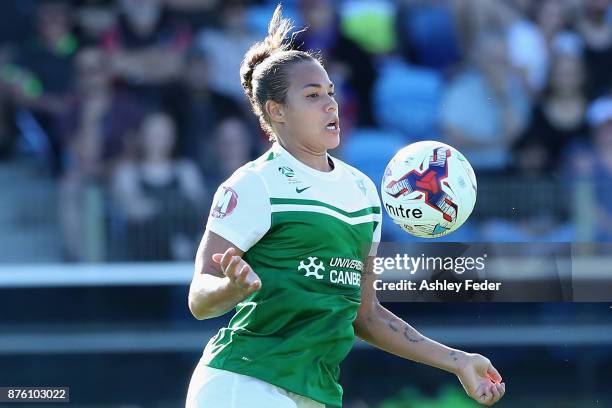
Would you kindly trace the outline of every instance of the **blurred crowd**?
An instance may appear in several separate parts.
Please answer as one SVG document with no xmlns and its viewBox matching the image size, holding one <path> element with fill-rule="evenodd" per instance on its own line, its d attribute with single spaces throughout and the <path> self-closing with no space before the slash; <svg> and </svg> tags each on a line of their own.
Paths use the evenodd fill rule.
<svg viewBox="0 0 612 408">
<path fill-rule="evenodd" d="M 58 183 L 65 260 L 82 261 L 86 192 L 91 185 L 101 186 L 108 192 L 105 207 L 110 237 L 125 237 L 114 245 L 119 259 L 150 260 L 190 259 L 202 231 L 212 195 L 218 184 L 239 167 L 268 148 L 269 143 L 259 128 L 240 87 L 239 65 L 248 46 L 264 37 L 267 23 L 277 0 L 14 0 L 0 2 L 0 160 L 12 160 L 24 151 L 36 156 Z M 435 139 L 447 142 L 466 154 L 481 180 L 510 180 L 533 187 L 554 179 L 567 190 L 551 200 L 562 206 L 577 179 L 588 178 L 594 182 L 596 221 L 595 240 L 612 241 L 612 0 L 285 0 L 284 13 L 309 30 L 295 35 L 294 47 L 319 51 L 335 84 L 342 117 L 343 143 L 336 155 L 378 178 L 393 149 L 416 140 Z M 528 216 L 512 222 L 493 220 L 476 233 L 467 226 L 462 230 L 468 239 L 530 239 L 573 240 L 572 229 L 562 208 L 550 221 L 550 196 Z"/>
</svg>

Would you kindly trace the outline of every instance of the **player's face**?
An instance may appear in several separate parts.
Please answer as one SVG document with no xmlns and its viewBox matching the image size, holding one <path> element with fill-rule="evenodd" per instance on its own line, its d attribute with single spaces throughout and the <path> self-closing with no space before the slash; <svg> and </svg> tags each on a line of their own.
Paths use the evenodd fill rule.
<svg viewBox="0 0 612 408">
<path fill-rule="evenodd" d="M 302 62 L 291 67 L 290 76 L 290 86 L 287 93 L 286 103 L 284 104 L 285 122 L 285 133 L 295 141 L 316 151 L 322 151 L 338 147 L 339 141 L 340 125 L 338 115 L 338 105 L 334 98 L 334 87 L 323 67 L 318 62 Z"/>
</svg>

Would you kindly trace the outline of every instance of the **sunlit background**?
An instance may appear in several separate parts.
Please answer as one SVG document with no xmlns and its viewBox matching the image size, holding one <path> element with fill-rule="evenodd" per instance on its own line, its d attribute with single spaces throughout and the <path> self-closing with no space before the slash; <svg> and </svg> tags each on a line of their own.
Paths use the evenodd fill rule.
<svg viewBox="0 0 612 408">
<path fill-rule="evenodd" d="M 240 88 L 239 65 L 247 47 L 263 38 L 276 1 L 170 0 L 6 0 L 0 2 L 0 344 L 0 386 L 71 386 L 71 407 L 151 408 L 182 407 L 190 376 L 205 343 L 228 318 L 197 321 L 190 316 L 186 303 L 195 249 L 204 230 L 213 192 L 233 171 L 270 147 Z M 612 264 L 612 162 L 612 13 L 611 0 L 285 0 L 284 13 L 309 30 L 295 37 L 295 47 L 318 50 L 336 87 L 341 116 L 342 144 L 333 154 L 366 172 L 378 185 L 387 162 L 399 148 L 414 141 L 433 139 L 449 143 L 464 153 L 476 171 L 480 190 L 476 208 L 468 223 L 444 240 L 463 242 L 580 242 L 594 263 Z M 500 370 L 508 386 L 500 407 L 612 408 L 612 327 L 610 303 L 394 303 L 387 306 L 429 336 L 453 346 L 488 355 Z M 341 369 L 346 408 L 473 408 L 453 375 L 396 358 L 358 342 Z M 382 240 L 407 243 L 413 240 L 385 217 Z"/>
</svg>

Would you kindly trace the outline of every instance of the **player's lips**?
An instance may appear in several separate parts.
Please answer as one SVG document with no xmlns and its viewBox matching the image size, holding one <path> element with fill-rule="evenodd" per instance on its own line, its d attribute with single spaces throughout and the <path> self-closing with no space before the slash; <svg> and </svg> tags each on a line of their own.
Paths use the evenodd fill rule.
<svg viewBox="0 0 612 408">
<path fill-rule="evenodd" d="M 339 117 L 334 117 L 332 118 L 327 123 L 326 121 L 325 129 L 330 132 L 337 133 L 340 131 L 339 121 Z"/>
</svg>

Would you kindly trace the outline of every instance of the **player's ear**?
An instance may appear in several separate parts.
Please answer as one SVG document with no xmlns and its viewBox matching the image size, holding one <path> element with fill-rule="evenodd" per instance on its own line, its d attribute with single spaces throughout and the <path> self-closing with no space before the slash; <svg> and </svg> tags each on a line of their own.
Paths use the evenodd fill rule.
<svg viewBox="0 0 612 408">
<path fill-rule="evenodd" d="M 285 123 L 285 114 L 283 105 L 277 102 L 271 100 L 267 100 L 265 106 L 265 110 L 272 122 L 281 123 Z"/>
</svg>

